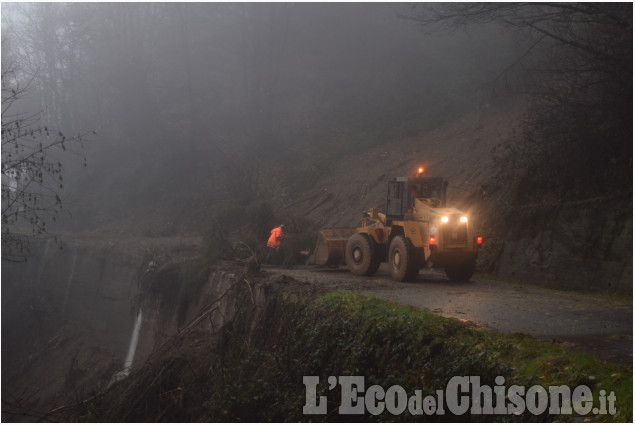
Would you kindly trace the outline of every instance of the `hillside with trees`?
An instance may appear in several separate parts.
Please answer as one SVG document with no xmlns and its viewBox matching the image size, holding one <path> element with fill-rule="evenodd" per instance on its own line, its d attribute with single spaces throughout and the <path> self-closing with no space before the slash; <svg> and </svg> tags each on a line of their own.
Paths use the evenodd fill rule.
<svg viewBox="0 0 635 425">
<path fill-rule="evenodd" d="M 256 248 L 274 222 L 285 220 L 310 243 L 308 235 L 322 226 L 355 226 L 363 210 L 382 206 L 387 178 L 406 174 L 422 163 L 429 172 L 450 179 L 450 199 L 477 214 L 490 244 L 481 267 L 491 272 L 501 268 L 499 258 L 509 239 L 535 239 L 538 231 L 531 227 L 556 205 L 569 205 L 583 223 L 600 214 L 599 227 L 610 228 L 611 239 L 624 240 L 633 229 L 628 217 L 632 202 L 632 4 L 449 4 L 435 7 L 376 4 L 7 4 L 3 9 L 3 105 L 17 88 L 20 102 L 11 105 L 37 118 L 20 135 L 58 137 L 53 143 L 71 143 L 90 133 L 90 141 L 71 144 L 77 155 L 50 152 L 53 167 L 43 185 L 63 178 L 63 187 L 53 186 L 54 204 L 42 208 L 53 217 L 30 217 L 35 237 L 44 230 L 145 236 L 206 235 L 230 247 L 230 235 L 249 225 L 250 244 Z M 3 233 L 14 231 L 7 174 L 16 169 L 9 156 L 14 123 L 3 113 Z M 612 248 L 604 235 L 593 233 L 584 246 L 602 245 L 601 254 L 580 246 L 588 260 L 624 250 L 624 242 Z M 613 212 L 603 217 L 602 207 Z"/>
<path fill-rule="evenodd" d="M 512 410 L 485 416 L 478 396 L 471 399 L 474 412 L 456 411 L 432 421 L 632 421 L 633 147 L 632 3 L 180 3 L 2 2 L 2 420 L 78 422 L 418 420 L 422 415 L 373 410 L 361 417 L 336 410 L 340 388 L 329 393 L 330 377 L 364 376 L 367 383 L 433 395 L 456 377 L 481 377 L 484 384 L 528 387 L 525 413 Z M 436 204 L 411 227 L 393 225 L 393 218 L 416 219 L 403 209 L 374 228 L 378 244 L 361 235 L 348 254 L 365 272 L 305 264 L 321 228 L 354 228 L 371 208 L 385 213 L 389 179 L 409 175 L 419 168 L 447 180 L 447 207 L 456 207 L 456 228 L 447 228 Z M 601 401 L 603 411 L 572 397 L 575 414 L 528 407 L 546 400 L 539 388 L 574 388 Z M 433 235 L 440 229 L 446 239 L 465 238 L 446 245 L 450 257 L 468 246 L 467 273 L 454 270 L 460 257 L 431 270 L 421 254 L 443 246 Z M 328 410 L 321 416 L 306 416 L 303 377 L 318 375 Z M 283 222 L 288 231 L 275 265 L 262 265 L 269 231 Z M 416 249 L 407 234 L 420 234 Z"/>
</svg>

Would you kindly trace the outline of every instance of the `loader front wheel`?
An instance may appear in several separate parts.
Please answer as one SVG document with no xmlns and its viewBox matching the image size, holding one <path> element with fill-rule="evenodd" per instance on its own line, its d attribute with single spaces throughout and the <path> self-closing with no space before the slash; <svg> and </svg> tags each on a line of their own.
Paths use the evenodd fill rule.
<svg viewBox="0 0 635 425">
<path fill-rule="evenodd" d="M 394 237 L 390 243 L 389 252 L 389 260 L 390 272 L 393 279 L 399 281 L 413 281 L 417 275 L 419 270 L 419 266 L 415 255 L 415 251 L 411 243 L 405 238 L 399 235 Z"/>
<path fill-rule="evenodd" d="M 356 275 L 373 275 L 377 270 L 378 262 L 374 254 L 374 248 L 373 243 L 368 236 L 364 234 L 357 233 L 350 237 L 346 245 L 346 249 L 345 253 L 347 266 L 352 273 Z"/>
</svg>

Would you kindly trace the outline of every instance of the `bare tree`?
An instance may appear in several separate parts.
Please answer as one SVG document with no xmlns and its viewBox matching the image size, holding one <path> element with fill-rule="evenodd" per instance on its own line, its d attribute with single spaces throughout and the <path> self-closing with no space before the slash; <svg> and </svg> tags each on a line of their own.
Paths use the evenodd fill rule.
<svg viewBox="0 0 635 425">
<path fill-rule="evenodd" d="M 510 142 L 500 159 L 501 165 L 516 174 L 521 202 L 535 201 L 536 196 L 543 197 L 545 193 L 558 199 L 580 199 L 619 193 L 632 194 L 632 3 L 449 3 L 418 7 L 411 17 L 429 28 L 441 31 L 455 29 L 471 24 L 499 23 L 526 41 L 528 47 L 504 73 L 531 57 L 533 61 L 527 66 L 524 90 L 531 96 L 532 102 L 518 138 Z"/>
<path fill-rule="evenodd" d="M 13 65 L 3 65 L 1 76 L 2 82 L 2 216 L 2 259 L 9 261 L 25 261 L 32 240 L 47 234 L 47 220 L 55 221 L 57 214 L 63 210 L 61 195 L 63 187 L 63 166 L 61 156 L 64 152 L 79 154 L 71 149 L 82 143 L 83 134 L 68 137 L 61 132 L 40 125 L 40 114 L 20 112 L 20 101 L 26 96 L 31 80 L 22 85 Z"/>
</svg>

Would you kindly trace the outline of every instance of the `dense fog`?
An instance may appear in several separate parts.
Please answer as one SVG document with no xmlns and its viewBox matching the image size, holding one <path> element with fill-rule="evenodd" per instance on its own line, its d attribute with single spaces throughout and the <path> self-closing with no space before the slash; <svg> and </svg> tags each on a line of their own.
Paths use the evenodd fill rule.
<svg viewBox="0 0 635 425">
<path fill-rule="evenodd" d="M 73 222 L 126 215 L 137 207 L 167 199 L 174 201 L 186 187 L 215 198 L 269 196 L 272 190 L 260 181 L 269 168 L 283 168 L 348 144 L 362 148 L 389 140 L 393 129 L 407 135 L 438 126 L 463 110 L 485 104 L 495 88 L 494 80 L 517 58 L 520 45 L 499 27 L 488 25 L 447 33 L 428 33 L 411 18 L 414 6 L 400 4 L 186 3 L 109 4 L 5 3 L 2 10 L 2 67 L 12 66 L 22 86 L 31 83 L 28 92 L 19 100 L 25 109 L 42 113 L 41 124 L 68 134 L 92 133 L 75 149 L 80 155 L 63 155 L 66 177 L 64 205 L 74 211 Z"/>
<path fill-rule="evenodd" d="M 184 422 L 351 420 L 329 407 L 329 416 L 301 416 L 305 377 L 318 373 L 342 377 L 353 372 L 386 383 L 402 379 L 421 394 L 439 394 L 450 378 L 483 374 L 483 383 L 503 377 L 511 384 L 589 385 L 595 392 L 618 390 L 618 416 L 541 415 L 514 416 L 515 420 L 632 420 L 632 251 L 633 150 L 632 3 L 120 3 L 0 2 L 2 47 L 2 421 Z M 390 178 L 412 175 L 420 165 L 445 190 L 434 197 L 413 199 L 424 190 L 401 182 L 396 213 L 385 215 Z M 602 355 L 597 363 L 577 348 Z"/>
</svg>

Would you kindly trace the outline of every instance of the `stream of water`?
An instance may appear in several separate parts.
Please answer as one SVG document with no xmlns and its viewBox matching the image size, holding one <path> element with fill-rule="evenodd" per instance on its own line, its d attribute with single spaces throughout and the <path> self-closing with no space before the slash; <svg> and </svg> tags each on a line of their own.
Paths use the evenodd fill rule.
<svg viewBox="0 0 635 425">
<path fill-rule="evenodd" d="M 124 364 L 124 371 L 129 370 L 132 365 L 136 351 L 138 343 L 141 326 L 143 318 L 143 312 L 141 308 L 139 308 L 128 349 L 128 352 Z"/>
</svg>

